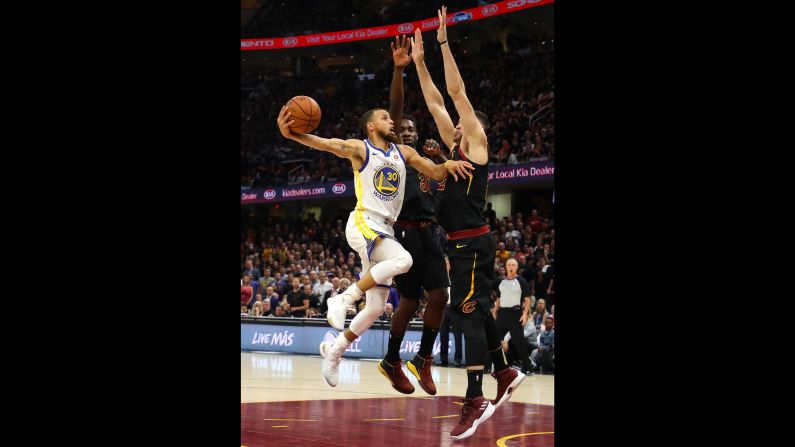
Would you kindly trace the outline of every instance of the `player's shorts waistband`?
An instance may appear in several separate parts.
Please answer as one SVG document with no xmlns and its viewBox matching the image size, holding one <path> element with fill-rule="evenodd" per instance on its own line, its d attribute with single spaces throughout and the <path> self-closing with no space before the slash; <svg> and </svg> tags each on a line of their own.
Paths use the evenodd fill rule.
<svg viewBox="0 0 795 447">
<path fill-rule="evenodd" d="M 447 233 L 449 240 L 455 240 L 479 236 L 486 234 L 490 232 L 490 227 L 487 225 L 483 225 L 483 226 L 471 229 L 470 229 Z"/>
</svg>

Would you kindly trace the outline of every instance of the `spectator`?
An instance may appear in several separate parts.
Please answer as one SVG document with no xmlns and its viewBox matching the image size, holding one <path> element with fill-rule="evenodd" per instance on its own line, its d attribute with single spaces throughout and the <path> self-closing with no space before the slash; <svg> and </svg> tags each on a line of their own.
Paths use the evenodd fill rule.
<svg viewBox="0 0 795 447">
<path fill-rule="evenodd" d="M 501 263 L 503 264 L 511 257 L 511 253 L 510 252 L 506 250 L 506 246 L 504 242 L 499 242 L 498 247 L 496 251 L 496 257 L 500 259 Z"/>
<path fill-rule="evenodd" d="M 263 297 L 264 301 L 269 302 L 269 309 L 275 309 L 279 304 L 280 299 L 279 298 L 279 294 L 274 291 L 273 287 L 266 287 L 266 292 Z"/>
<path fill-rule="evenodd" d="M 274 285 L 274 289 L 278 294 L 283 294 L 287 292 L 288 281 L 286 276 L 283 276 L 281 272 L 276 272 L 274 275 L 275 282 Z"/>
<path fill-rule="evenodd" d="M 269 286 L 273 286 L 275 283 L 275 279 L 271 275 L 271 269 L 266 267 L 263 271 L 263 276 L 258 280 L 260 288 L 265 288 Z"/>
<path fill-rule="evenodd" d="M 550 314 L 546 310 L 546 301 L 543 299 L 537 299 L 536 310 L 533 315 L 533 320 L 537 330 L 541 330 L 541 326 L 545 320 Z"/>
<path fill-rule="evenodd" d="M 515 240 L 517 240 L 521 239 L 521 234 L 518 230 L 514 228 L 514 224 L 510 222 L 507 225 L 507 230 L 504 235 L 506 239 L 510 237 L 511 238 Z"/>
<path fill-rule="evenodd" d="M 301 284 L 298 277 L 294 277 L 292 280 L 292 290 L 285 295 L 285 299 L 290 308 L 290 316 L 301 318 L 306 315 L 306 311 L 309 307 L 309 297 L 305 294 L 303 289 L 301 289 Z"/>
<path fill-rule="evenodd" d="M 243 272 L 244 276 L 246 274 L 250 275 L 252 281 L 258 281 L 261 276 L 260 270 L 254 267 L 252 259 L 247 259 L 245 263 L 245 269 Z"/>
<path fill-rule="evenodd" d="M 554 345 L 554 320 L 548 315 L 544 322 L 544 328 L 538 339 L 538 348 L 534 350 L 531 356 L 534 362 L 539 365 L 541 374 L 549 374 L 553 373 L 554 367 L 553 361 Z"/>
<path fill-rule="evenodd" d="M 248 274 L 244 274 L 242 279 L 241 292 L 241 304 L 247 307 L 253 295 L 253 289 L 251 285 L 251 276 Z"/>
<path fill-rule="evenodd" d="M 272 310 L 273 308 L 270 300 L 263 300 L 262 309 L 260 316 L 265 317 L 274 315 Z"/>
<path fill-rule="evenodd" d="M 309 307 L 313 307 L 317 309 L 319 305 L 319 300 L 317 296 L 313 294 L 312 290 L 312 286 L 308 284 L 304 285 L 303 285 L 302 289 L 304 293 L 305 296 L 309 298 Z"/>
<path fill-rule="evenodd" d="M 333 285 L 328 282 L 326 273 L 324 271 L 319 277 L 319 281 L 313 286 L 312 293 L 316 298 L 318 303 L 318 308 L 321 306 L 325 299 L 325 294 L 333 289 Z"/>
<path fill-rule="evenodd" d="M 256 294 L 256 301 L 253 303 L 251 312 L 251 316 L 262 316 L 263 310 L 263 299 L 261 294 Z"/>
</svg>

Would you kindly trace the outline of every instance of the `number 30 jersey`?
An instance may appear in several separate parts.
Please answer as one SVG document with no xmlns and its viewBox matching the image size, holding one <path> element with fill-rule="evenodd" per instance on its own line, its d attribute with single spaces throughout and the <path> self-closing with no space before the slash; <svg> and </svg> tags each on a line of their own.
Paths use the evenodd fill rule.
<svg viewBox="0 0 795 447">
<path fill-rule="evenodd" d="M 402 208 L 406 179 L 406 164 L 402 153 L 394 143 L 389 143 L 389 148 L 386 152 L 370 143 L 369 139 L 364 139 L 367 152 L 364 164 L 358 171 L 354 170 L 354 180 L 357 202 L 355 213 L 361 218 L 361 213 L 366 213 L 373 217 L 390 225 L 394 224 Z"/>
</svg>

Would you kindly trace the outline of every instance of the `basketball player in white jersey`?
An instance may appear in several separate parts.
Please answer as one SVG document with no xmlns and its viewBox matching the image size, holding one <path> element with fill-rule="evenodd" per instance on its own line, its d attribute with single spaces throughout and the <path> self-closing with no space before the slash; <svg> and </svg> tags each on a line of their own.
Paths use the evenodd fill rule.
<svg viewBox="0 0 795 447">
<path fill-rule="evenodd" d="M 441 182 L 449 172 L 455 179 L 468 177 L 473 165 L 465 161 L 449 161 L 442 165 L 437 165 L 420 155 L 410 146 L 399 144 L 389 113 L 383 109 L 373 109 L 363 114 L 360 123 L 367 136 L 366 140 L 350 139 L 328 139 L 309 134 L 293 133 L 289 127 L 293 122 L 288 107 L 282 107 L 277 122 L 283 136 L 310 147 L 331 153 L 350 160 L 353 168 L 357 203 L 348 220 L 346 234 L 347 243 L 359 253 L 363 266 L 361 279 L 352 285 L 344 292 L 328 300 L 328 321 L 340 334 L 334 343 L 321 343 L 320 352 L 326 360 L 322 374 L 330 387 L 338 384 L 338 368 L 342 355 L 349 345 L 372 325 L 384 311 L 392 278 L 409 270 L 413 261 L 410 254 L 394 238 L 393 225 L 401 210 L 405 186 L 406 163 L 431 178 Z M 366 308 L 357 314 L 347 329 L 343 332 L 347 305 L 355 303 L 366 292 Z"/>
</svg>

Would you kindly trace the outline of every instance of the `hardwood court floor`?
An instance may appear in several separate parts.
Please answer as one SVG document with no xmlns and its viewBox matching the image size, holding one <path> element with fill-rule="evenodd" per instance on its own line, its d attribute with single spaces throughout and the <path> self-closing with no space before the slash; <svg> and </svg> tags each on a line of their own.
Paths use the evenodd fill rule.
<svg viewBox="0 0 795 447">
<path fill-rule="evenodd" d="M 343 359 L 340 368 L 340 384 L 335 388 L 329 387 L 321 377 L 321 357 L 315 356 L 250 352 L 241 352 L 241 444 L 248 447 L 271 445 L 288 446 L 308 445 L 319 446 L 371 446 L 374 442 L 418 446 L 443 446 L 454 445 L 448 434 L 457 421 L 467 384 L 464 369 L 433 367 L 433 375 L 437 388 L 437 396 L 428 396 L 405 369 L 416 389 L 412 395 L 404 395 L 394 390 L 376 368 L 376 361 Z M 523 446 L 552 446 L 554 442 L 554 376 L 536 375 L 526 378 L 508 403 L 504 404 L 468 439 L 455 441 L 455 445 L 516 447 Z M 496 393 L 496 382 L 490 377 L 484 377 L 484 397 L 493 398 Z"/>
</svg>

